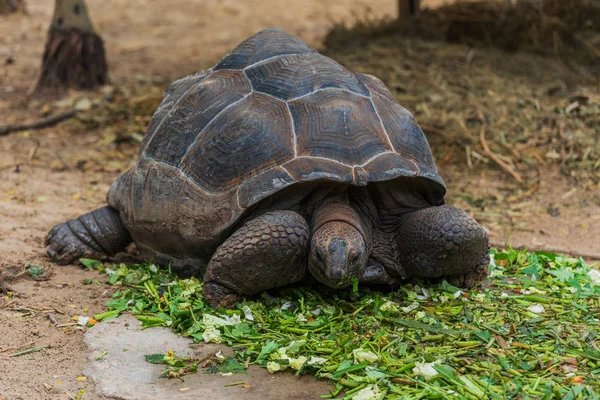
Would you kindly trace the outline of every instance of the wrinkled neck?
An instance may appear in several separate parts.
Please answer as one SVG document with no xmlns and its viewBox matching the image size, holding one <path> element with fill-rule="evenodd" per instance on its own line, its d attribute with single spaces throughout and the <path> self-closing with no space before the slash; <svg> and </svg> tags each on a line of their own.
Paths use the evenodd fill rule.
<svg viewBox="0 0 600 400">
<path fill-rule="evenodd" d="M 346 223 L 357 229 L 363 237 L 366 245 L 370 248 L 370 229 L 364 224 L 356 210 L 350 205 L 347 196 L 342 195 L 326 199 L 314 212 L 312 221 L 311 232 L 313 233 L 327 223 L 337 221 Z"/>
</svg>

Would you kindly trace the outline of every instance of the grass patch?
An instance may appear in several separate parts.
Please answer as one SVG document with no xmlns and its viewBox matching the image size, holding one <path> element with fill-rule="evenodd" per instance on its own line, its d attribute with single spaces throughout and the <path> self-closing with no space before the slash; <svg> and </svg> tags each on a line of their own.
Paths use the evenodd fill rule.
<svg viewBox="0 0 600 400">
<path fill-rule="evenodd" d="M 258 299 L 241 303 L 233 310 L 214 310 L 207 305 L 202 294 L 202 282 L 196 278 L 182 279 L 153 265 L 118 265 L 116 269 L 84 260 L 85 264 L 109 274 L 110 283 L 121 287 L 107 304 L 110 311 L 94 317 L 98 319 L 115 317 L 122 312 L 132 312 L 145 327 L 164 326 L 197 342 L 224 343 L 234 348 L 235 359 L 216 356 L 209 362 L 212 372 L 226 371 L 239 373 L 250 364 L 259 364 L 274 373 L 285 370 L 331 380 L 336 388 L 324 398 L 340 396 L 350 399 L 440 399 L 445 398 L 474 399 L 562 399 L 597 398 L 600 370 L 600 350 L 598 346 L 600 274 L 583 260 L 544 252 L 509 250 L 493 251 L 489 278 L 482 288 L 463 292 L 447 283 L 423 286 L 408 283 L 389 293 L 378 293 L 367 289 L 327 292 L 308 287 L 283 289 L 275 296 L 264 294 Z M 204 360 L 180 359 L 165 349 L 166 376 L 177 377 L 197 370 Z"/>
</svg>

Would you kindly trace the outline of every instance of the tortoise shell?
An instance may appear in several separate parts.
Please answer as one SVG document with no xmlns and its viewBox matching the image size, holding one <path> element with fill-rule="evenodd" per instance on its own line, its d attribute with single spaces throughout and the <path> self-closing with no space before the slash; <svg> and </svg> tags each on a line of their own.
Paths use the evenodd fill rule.
<svg viewBox="0 0 600 400">
<path fill-rule="evenodd" d="M 411 114 L 398 104 L 382 82 L 371 75 L 353 73 L 331 59 L 318 53 L 298 38 L 280 29 L 270 27 L 244 41 L 209 70 L 176 81 L 167 90 L 149 125 L 136 165 L 116 181 L 108 195 L 109 204 L 121 211 L 123 221 L 138 241 L 150 243 L 159 230 L 177 232 L 170 243 L 150 244 L 167 253 L 189 251 L 187 245 L 206 245 L 207 240 L 218 242 L 221 235 L 239 219 L 246 209 L 289 186 L 300 183 L 317 181 L 360 186 L 401 177 L 413 177 L 426 182 L 432 204 L 442 204 L 446 186 L 438 173 L 427 139 Z"/>
</svg>

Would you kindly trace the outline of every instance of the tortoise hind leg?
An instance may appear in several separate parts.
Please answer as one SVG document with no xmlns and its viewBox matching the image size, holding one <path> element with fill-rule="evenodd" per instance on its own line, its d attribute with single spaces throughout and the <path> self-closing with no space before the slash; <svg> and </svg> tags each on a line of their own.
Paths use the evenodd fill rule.
<svg viewBox="0 0 600 400">
<path fill-rule="evenodd" d="M 447 205 L 432 207 L 412 212 L 402 217 L 396 242 L 400 253 L 399 262 L 409 276 L 439 278 L 447 278 L 451 283 L 470 288 L 487 277 L 489 261 L 489 243 L 487 231 L 476 221 L 463 210 Z"/>
<path fill-rule="evenodd" d="M 256 294 L 268 289 L 284 286 L 301 280 L 305 276 L 307 262 L 309 227 L 303 217 L 293 211 L 277 211 L 264 214 L 249 221 L 236 231 L 219 247 L 210 260 L 204 279 L 204 295 L 211 306 L 230 308 L 234 306 L 241 296 Z"/>
<path fill-rule="evenodd" d="M 90 258 L 103 260 L 124 250 L 132 241 L 130 235 L 121 222 L 118 211 L 111 207 L 107 206 L 95 210 L 63 223 L 57 225 L 50 230 L 46 238 L 47 252 L 51 260 L 59 264 L 68 264 L 81 258 Z"/>
</svg>

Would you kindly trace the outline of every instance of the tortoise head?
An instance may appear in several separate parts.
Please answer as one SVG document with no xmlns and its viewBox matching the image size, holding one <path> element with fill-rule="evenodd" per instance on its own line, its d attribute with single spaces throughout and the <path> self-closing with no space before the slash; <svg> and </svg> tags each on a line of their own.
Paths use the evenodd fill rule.
<svg viewBox="0 0 600 400">
<path fill-rule="evenodd" d="M 324 224 L 313 233 L 310 252 L 309 269 L 312 275 L 322 283 L 333 288 L 345 288 L 353 283 L 352 277 L 358 278 L 365 267 L 368 257 L 365 241 L 361 233 L 354 227 L 346 222 L 338 221 L 332 221 Z"/>
</svg>

